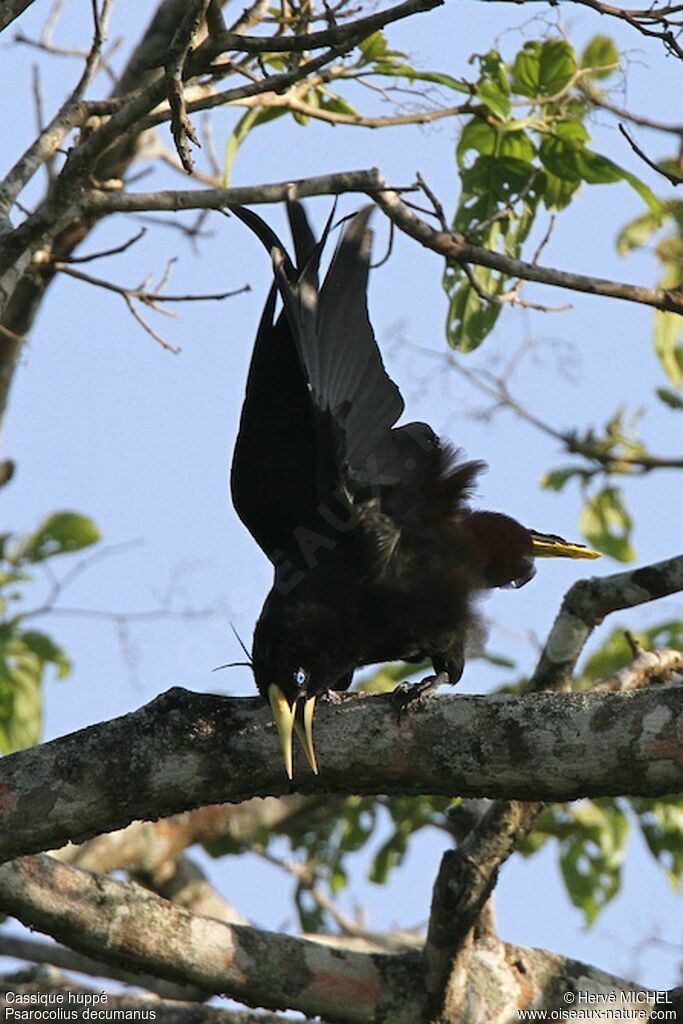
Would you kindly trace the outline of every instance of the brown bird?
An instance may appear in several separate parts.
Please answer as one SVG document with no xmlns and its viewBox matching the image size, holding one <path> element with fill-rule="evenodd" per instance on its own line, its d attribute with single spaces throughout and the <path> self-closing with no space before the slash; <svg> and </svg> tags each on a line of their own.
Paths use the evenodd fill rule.
<svg viewBox="0 0 683 1024">
<path fill-rule="evenodd" d="M 317 269 L 330 225 L 317 243 L 298 202 L 288 204 L 296 265 L 272 230 L 254 212 L 235 206 L 232 211 L 257 234 L 272 256 L 275 276 L 257 332 L 231 473 L 232 494 L 236 512 L 274 566 L 275 578 L 254 631 L 251 663 L 260 695 L 270 704 L 279 733 L 287 776 L 292 779 L 292 735 L 296 730 L 313 772 L 317 772 L 313 735 L 313 715 L 317 696 L 349 688 L 356 667 L 393 660 L 432 661 L 435 674 L 409 688 L 420 695 L 444 682 L 457 683 L 463 671 L 466 641 L 476 619 L 473 606 L 477 595 L 490 588 L 524 586 L 533 576 L 537 557 L 597 558 L 599 553 L 554 535 L 537 532 L 498 512 L 472 510 L 468 501 L 483 462 L 466 461 L 424 422 L 394 426 L 405 408 L 401 395 L 385 371 L 368 315 L 366 296 L 371 244 L 368 207 L 355 215 L 344 232 L 321 288 Z M 274 320 L 277 292 L 284 308 Z"/>
</svg>

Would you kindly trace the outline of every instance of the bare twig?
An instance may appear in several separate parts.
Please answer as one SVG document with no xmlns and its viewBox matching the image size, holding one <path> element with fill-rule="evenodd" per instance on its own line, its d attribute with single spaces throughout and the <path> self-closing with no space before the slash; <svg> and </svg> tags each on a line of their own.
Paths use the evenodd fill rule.
<svg viewBox="0 0 683 1024">
<path fill-rule="evenodd" d="M 584 94 L 592 105 L 606 110 L 616 115 L 622 120 L 626 120 L 641 127 L 672 134 L 683 138 L 683 124 L 673 124 L 635 113 L 614 103 L 601 93 L 594 91 L 589 85 L 585 84 L 581 87 Z"/>
<path fill-rule="evenodd" d="M 678 41 L 681 25 L 680 15 L 683 8 L 682 4 L 666 4 L 659 7 L 655 4 L 643 9 L 631 9 L 617 6 L 597 0 L 571 0 L 571 2 L 587 7 L 602 15 L 615 18 L 625 22 L 644 36 L 661 40 L 669 52 L 676 57 L 683 59 L 683 49 Z"/>
<path fill-rule="evenodd" d="M 87 56 L 84 69 L 76 85 L 55 116 L 10 170 L 0 185 L 0 213 L 9 211 L 17 197 L 39 168 L 55 153 L 70 130 L 80 121 L 83 112 L 80 104 L 85 91 L 97 72 L 102 48 L 113 0 L 104 0 L 101 14 L 97 12 L 95 0 L 93 0 L 95 26 L 92 44 Z"/>
<path fill-rule="evenodd" d="M 167 96 L 171 113 L 171 129 L 176 149 L 183 167 L 188 173 L 192 173 L 194 164 L 189 149 L 189 141 L 199 147 L 201 143 L 187 115 L 183 85 L 185 66 L 195 36 L 205 16 L 209 0 L 191 0 L 172 41 L 165 66 L 165 78 L 167 89 Z M 216 25 L 214 18 L 214 30 Z"/>
<path fill-rule="evenodd" d="M 123 298 L 130 312 L 143 329 L 167 350 L 177 354 L 180 350 L 165 339 L 149 325 L 140 313 L 135 304 L 137 302 L 152 309 L 156 312 L 168 316 L 175 316 L 171 312 L 163 308 L 162 303 L 171 303 L 201 301 L 221 301 L 249 291 L 251 287 L 247 284 L 240 288 L 225 292 L 200 294 L 169 294 L 164 292 L 165 278 L 161 280 L 155 291 L 151 291 L 141 287 L 126 287 L 75 269 L 71 262 L 53 261 L 52 265 L 54 269 L 68 276 L 119 295 Z M 134 238 L 125 244 L 125 248 L 138 238 Z"/>
<path fill-rule="evenodd" d="M 123 253 L 143 237 L 146 233 L 146 229 L 143 226 L 136 234 L 120 245 L 83 256 L 71 256 L 59 262 L 66 265 L 81 264 L 91 262 L 95 260 Z"/>
<path fill-rule="evenodd" d="M 683 183 L 683 177 L 667 170 L 658 164 L 647 155 L 629 134 L 622 122 L 618 124 L 619 130 L 626 139 L 633 151 L 652 169 L 659 174 L 665 177 L 671 184 L 675 186 Z"/>
</svg>

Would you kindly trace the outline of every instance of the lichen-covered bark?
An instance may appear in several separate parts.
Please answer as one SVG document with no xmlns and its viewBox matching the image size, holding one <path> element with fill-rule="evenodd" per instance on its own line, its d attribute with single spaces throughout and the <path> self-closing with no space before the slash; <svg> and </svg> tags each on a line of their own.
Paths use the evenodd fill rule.
<svg viewBox="0 0 683 1024">
<path fill-rule="evenodd" d="M 371 1021 L 404 1024 L 421 1019 L 424 1002 L 418 953 L 401 955 L 349 952 L 306 940 L 200 917 L 174 905 L 137 886 L 128 885 L 64 865 L 49 856 L 23 857 L 0 867 L 0 906 L 27 925 L 45 931 L 77 951 L 132 969 L 150 971 L 167 980 L 193 984 L 211 993 L 225 993 L 246 1003 L 274 1009 L 292 1008 L 355 1024 Z"/>
<path fill-rule="evenodd" d="M 133 820 L 162 817 L 208 803 L 239 801 L 252 796 L 280 795 L 294 788 L 307 793 L 426 793 L 555 801 L 614 794 L 659 796 L 683 789 L 683 688 L 665 685 L 638 692 L 593 695 L 586 693 L 480 697 L 442 695 L 399 720 L 389 695 L 350 696 L 339 706 L 321 706 L 316 714 L 316 740 L 322 773 L 316 778 L 298 761 L 292 787 L 283 772 L 275 728 L 268 711 L 258 700 L 200 695 L 174 688 L 136 712 L 0 760 L 0 859 L 48 849 L 121 827 Z"/>
<path fill-rule="evenodd" d="M 0 867 L 0 903 L 27 925 L 45 931 L 82 952 L 135 971 L 148 970 L 158 976 L 271 1009 L 289 1008 L 346 1024 L 423 1024 L 429 1018 L 423 982 L 425 964 L 419 953 L 388 954 L 358 953 L 292 937 L 224 923 L 188 913 L 140 888 L 75 869 L 44 855 L 24 858 Z M 604 999 L 614 993 L 615 1005 L 626 1006 L 623 994 L 646 991 L 581 963 L 539 950 L 510 946 L 489 934 L 472 941 L 457 1009 L 446 1009 L 439 1019 L 442 1024 L 518 1024 L 518 1010 L 534 1008 L 558 1011 L 579 1004 L 578 993 L 600 994 Z M 683 998 L 680 989 L 658 994 L 666 1003 L 638 1003 L 647 1021 L 653 1009 L 683 1012 Z M 564 998 L 568 992 L 578 996 L 575 1004 Z"/>
</svg>

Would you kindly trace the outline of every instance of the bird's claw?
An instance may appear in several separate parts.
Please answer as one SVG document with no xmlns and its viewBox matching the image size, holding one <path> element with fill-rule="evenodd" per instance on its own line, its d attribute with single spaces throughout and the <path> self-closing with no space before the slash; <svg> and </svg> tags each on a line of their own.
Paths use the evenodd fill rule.
<svg viewBox="0 0 683 1024">
<path fill-rule="evenodd" d="M 320 700 L 333 706 L 338 706 L 342 704 L 344 700 L 344 694 L 337 690 L 328 689 L 321 695 Z"/>
<path fill-rule="evenodd" d="M 397 685 L 392 694 L 392 698 L 399 722 L 408 710 L 423 705 L 430 695 L 434 693 L 441 685 L 450 681 L 448 672 L 439 672 L 415 683 L 404 682 Z"/>
</svg>

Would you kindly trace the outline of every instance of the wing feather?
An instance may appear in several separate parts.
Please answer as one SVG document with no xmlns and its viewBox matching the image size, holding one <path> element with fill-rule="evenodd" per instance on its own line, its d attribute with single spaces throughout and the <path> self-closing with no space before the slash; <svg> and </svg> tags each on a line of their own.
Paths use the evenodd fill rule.
<svg viewBox="0 0 683 1024">
<path fill-rule="evenodd" d="M 380 499 L 382 511 L 394 519 L 397 538 L 402 524 L 419 516 L 425 483 L 440 471 L 439 442 L 425 423 L 394 427 L 404 409 L 403 397 L 385 369 L 368 314 L 367 293 L 371 246 L 370 207 L 356 214 L 343 234 L 321 288 L 318 284 L 318 266 L 332 218 L 317 244 L 301 206 L 290 202 L 288 209 L 296 257 L 296 268 L 276 234 L 254 212 L 234 206 L 233 211 L 260 239 L 273 258 L 275 282 L 285 308 L 274 323 L 275 293 L 271 288 L 255 343 L 232 472 L 232 489 L 236 510 L 263 550 L 274 560 L 273 549 L 291 550 L 297 526 L 315 526 L 320 503 L 326 501 L 340 482 L 357 500 Z"/>
</svg>

